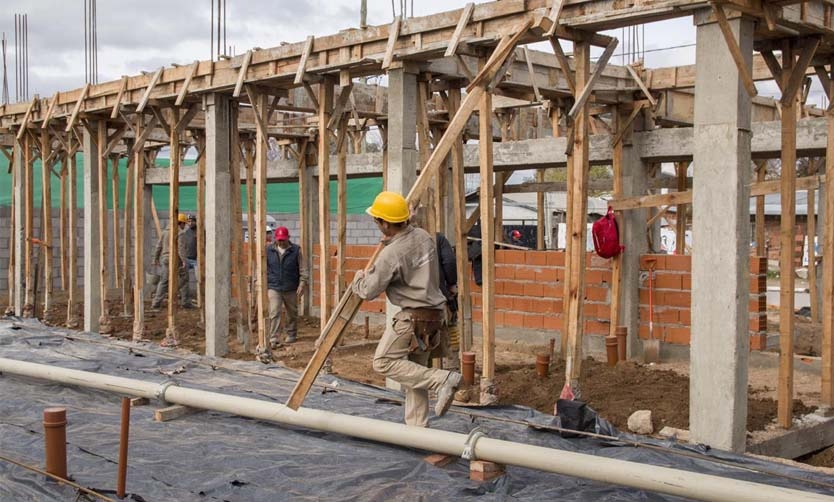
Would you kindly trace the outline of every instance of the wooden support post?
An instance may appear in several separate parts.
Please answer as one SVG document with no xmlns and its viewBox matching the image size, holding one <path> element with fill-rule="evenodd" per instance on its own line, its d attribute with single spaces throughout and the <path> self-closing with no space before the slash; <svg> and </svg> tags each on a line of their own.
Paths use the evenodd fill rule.
<svg viewBox="0 0 834 502">
<path fill-rule="evenodd" d="M 495 228 L 493 224 L 493 185 L 494 181 L 493 170 L 492 117 L 492 92 L 485 92 L 481 95 L 479 109 L 479 152 L 480 174 L 480 199 L 482 254 L 482 326 L 483 348 L 483 369 L 481 379 L 481 404 L 491 404 L 497 400 L 496 390 L 494 386 L 495 370 L 495 301 L 494 278 L 495 256 L 494 252 Z"/>
<path fill-rule="evenodd" d="M 132 207 L 135 198 L 134 189 L 134 177 L 131 172 L 135 170 L 135 159 L 128 155 L 126 164 L 123 220 L 121 244 L 122 248 L 121 259 L 122 292 L 123 316 L 127 317 L 131 316 L 133 295 L 131 267 L 131 247 L 133 234 L 131 226 L 132 216 Z M 116 242 L 116 247 L 120 244 Z"/>
<path fill-rule="evenodd" d="M 24 253 L 26 284 L 25 285 L 25 301 L 23 311 L 23 317 L 32 317 L 34 314 L 34 303 L 36 300 L 34 297 L 34 275 L 33 252 L 34 224 L 34 205 L 33 201 L 34 195 L 34 182 L 32 154 L 32 148 L 30 135 L 24 135 L 24 163 L 25 175 L 24 179 L 25 187 L 25 240 Z"/>
<path fill-rule="evenodd" d="M 807 220 L 806 237 L 808 244 L 808 276 L 810 303 L 811 317 L 814 322 L 821 322 L 817 299 L 818 291 L 818 287 L 816 275 L 816 251 L 815 247 L 816 227 L 816 189 L 807 190 Z"/>
<path fill-rule="evenodd" d="M 268 357 L 270 350 L 267 335 L 267 319 L 268 311 L 266 256 L 266 208 L 267 162 L 268 138 L 263 128 L 257 128 L 255 150 L 255 170 L 257 186 L 256 197 L 255 235 L 256 257 L 256 281 L 255 279 L 258 323 L 258 352 L 260 357 Z M 253 105 L 256 113 L 260 116 L 264 124 L 267 120 L 268 95 L 257 93 Z"/>
<path fill-rule="evenodd" d="M 676 206 L 676 246 L 675 253 L 678 255 L 685 255 L 685 238 L 687 223 L 687 205 L 681 204 Z M 677 179 L 677 191 L 682 192 L 687 190 L 686 182 L 687 178 L 687 171 L 689 162 L 680 162 L 676 163 Z"/>
<path fill-rule="evenodd" d="M 755 237 L 757 249 L 757 256 L 767 256 L 767 252 L 765 226 L 765 195 L 756 196 L 756 220 Z M 756 174 L 758 183 L 764 182 L 766 173 L 767 160 L 756 161 Z"/>
<path fill-rule="evenodd" d="M 469 304 L 470 292 L 470 276 L 468 260 L 467 245 L 465 187 L 465 180 L 462 136 L 457 135 L 451 149 L 455 234 L 455 244 L 456 256 L 459 312 L 458 323 L 461 336 L 461 353 L 470 351 L 473 343 L 472 317 L 471 308 Z M 455 116 L 460 108 L 461 93 L 458 83 L 449 89 L 449 116 Z"/>
<path fill-rule="evenodd" d="M 135 192 L 133 210 L 133 221 L 135 230 L 134 243 L 133 317 L 132 336 L 133 341 L 141 341 L 144 337 L 144 293 L 145 275 L 144 263 L 145 237 L 144 233 L 145 227 L 145 199 L 143 192 L 145 185 L 145 178 L 146 158 L 143 145 L 136 143 L 132 154 L 134 158 L 133 173 Z M 135 129 L 136 137 L 140 138 L 144 131 L 145 123 L 144 114 L 137 114 Z"/>
<path fill-rule="evenodd" d="M 53 258 L 54 250 L 52 216 L 52 203 L 51 178 L 52 167 L 49 158 L 52 152 L 51 143 L 48 130 L 41 128 L 40 145 L 42 162 L 41 166 L 42 196 L 42 217 L 41 224 L 42 232 L 41 236 L 44 260 L 42 264 L 44 275 L 44 314 L 51 306 L 53 290 Z"/>
<path fill-rule="evenodd" d="M 589 164 L 588 128 L 589 114 L 589 107 L 586 101 L 577 111 L 573 129 L 573 146 L 571 162 L 568 168 L 571 178 L 569 182 L 569 191 L 573 196 L 568 210 L 572 215 L 568 232 L 566 255 L 565 311 L 567 314 L 564 321 L 567 338 L 566 367 L 566 386 L 570 386 L 577 393 L 582 356 L 584 280 L 586 254 L 587 184 Z M 574 53 L 576 68 L 575 74 L 577 90 L 589 87 L 590 73 L 590 44 L 584 41 L 574 43 Z"/>
<path fill-rule="evenodd" d="M 119 198 L 119 155 L 110 155 L 111 177 L 112 213 L 113 249 L 113 284 L 116 289 L 122 288 L 120 265 L 120 246 L 118 240 L 120 234 L 119 229 L 119 209 L 120 205 Z"/>
<path fill-rule="evenodd" d="M 253 142 L 247 142 L 244 148 L 245 153 L 244 162 L 246 169 L 247 214 L 248 242 L 247 265 L 245 279 L 246 288 L 239 293 L 248 297 L 241 305 L 245 304 L 251 307 L 244 314 L 248 323 L 247 333 L 251 333 L 252 327 L 257 324 L 257 315 L 253 313 L 251 306 L 258 304 L 255 298 L 255 283 L 257 254 L 255 244 L 255 186 L 254 182 L 255 162 L 255 146 Z M 241 156 L 241 148 L 237 148 L 233 155 Z M 241 144 L 238 138 L 236 144 Z M 241 257 L 241 265 L 243 262 Z"/>
<path fill-rule="evenodd" d="M 536 196 L 537 200 L 536 204 L 537 212 L 536 243 L 536 249 L 540 251 L 546 249 L 545 234 L 546 229 L 545 228 L 546 224 L 545 209 L 546 200 L 544 192 L 537 192 Z M 545 169 L 538 169 L 536 172 L 536 181 L 542 184 L 545 180 Z"/>
<path fill-rule="evenodd" d="M 180 115 L 180 109 L 175 107 L 171 109 L 170 122 L 169 150 L 170 154 L 169 179 L 168 236 L 167 234 L 169 252 L 168 275 L 168 294 L 166 339 L 171 342 L 178 343 L 178 334 L 176 326 L 176 316 L 178 308 L 179 268 L 185 265 L 180 263 L 180 257 L 178 249 L 178 239 L 179 229 L 178 225 L 179 203 L 179 174 L 181 165 L 180 136 L 179 131 L 176 125 L 179 121 Z"/>
<path fill-rule="evenodd" d="M 100 191 L 98 201 L 99 247 L 100 310 L 99 327 L 99 332 L 103 334 L 110 334 L 112 329 L 107 308 L 108 274 L 107 246 L 109 237 L 107 217 L 107 177 L 108 165 L 107 158 L 104 154 L 107 146 L 107 120 L 98 120 L 96 128 L 97 137 L 96 142 L 99 163 L 98 170 L 98 186 Z"/>
<path fill-rule="evenodd" d="M 341 297 L 345 290 L 346 285 L 344 277 L 346 258 L 347 210 L 347 143 L 346 139 L 347 129 L 347 114 L 339 122 L 339 126 L 337 148 L 338 161 L 337 172 L 337 243 L 336 284 L 334 302 Z"/>
<path fill-rule="evenodd" d="M 781 201 L 780 236 L 780 356 L 777 391 L 778 405 L 777 419 L 780 426 L 790 428 L 792 424 L 793 400 L 793 347 L 795 294 L 794 261 L 795 229 L 796 136 L 796 99 L 783 99 L 781 119 Z M 781 80 L 783 89 L 787 84 L 794 67 L 794 57 L 791 41 L 787 39 L 784 43 L 782 54 L 783 58 Z"/>
<path fill-rule="evenodd" d="M 67 266 L 67 215 L 67 183 L 68 155 L 65 151 L 61 156 L 61 160 L 62 168 L 60 172 L 60 205 L 59 228 L 60 254 L 60 266 L 61 290 L 66 292 L 67 288 L 68 273 Z"/>
<path fill-rule="evenodd" d="M 332 307 L 333 284 L 331 280 L 331 265 L 330 261 L 331 251 L 330 220 L 330 183 L 329 179 L 330 169 L 329 161 L 330 153 L 330 136 L 326 126 L 330 120 L 330 113 L 333 103 L 333 81 L 326 77 L 318 86 L 318 122 L 319 126 L 318 135 L 318 171 L 319 250 L 320 317 L 323 321 L 329 319 Z"/>
<path fill-rule="evenodd" d="M 821 403 L 830 408 L 834 407 L 834 114 L 828 113 L 826 117 L 827 123 L 826 172 L 825 179 L 825 208 L 822 255 L 823 259 L 822 322 L 821 365 Z M 829 95 L 834 95 L 833 86 Z"/>
<path fill-rule="evenodd" d="M 622 254 L 612 257 L 612 272 L 610 314 L 609 336 L 616 336 L 616 331 L 620 324 L 620 314 L 622 299 L 621 287 L 622 281 Z M 614 144 L 612 159 L 613 177 L 613 198 L 617 199 L 623 197 L 623 140 Z M 622 129 L 625 136 L 629 135 L 631 124 L 627 122 L 628 110 L 621 106 L 616 108 L 614 123 L 618 131 Z M 624 219 L 621 211 L 616 211 L 615 215 L 620 235 L 621 242 L 624 235 Z"/>
<path fill-rule="evenodd" d="M 252 169 L 247 167 L 247 207 L 248 245 L 250 252 L 245 258 L 243 251 L 242 210 L 240 168 L 242 164 L 240 138 L 238 127 L 238 108 L 237 103 L 233 102 L 229 108 L 230 120 L 230 165 L 232 219 L 231 266 L 231 273 L 235 282 L 236 295 L 235 302 L 237 334 L 237 338 L 245 353 L 251 353 L 251 334 L 253 325 L 250 290 L 252 285 L 254 258 L 251 253 L 255 253 L 253 204 L 254 198 L 253 188 Z M 247 268 L 244 274 L 244 263 L 248 263 Z"/>
<path fill-rule="evenodd" d="M 299 146 L 298 167 L 299 191 L 299 211 L 300 229 L 299 244 L 302 249 L 302 257 L 308 265 L 308 273 L 312 274 L 313 233 L 312 224 L 312 217 L 315 212 L 311 202 L 311 179 L 307 166 L 307 156 L 308 140 L 304 139 Z M 311 316 L 312 276 L 302 298 L 300 314 L 304 316 Z"/>
<path fill-rule="evenodd" d="M 195 272 L 197 287 L 197 304 L 200 311 L 200 317 L 201 321 L 205 326 L 205 294 L 204 290 L 205 282 L 205 240 L 206 236 L 205 232 L 206 204 L 205 200 L 206 192 L 206 157 L 205 153 L 206 143 L 206 138 L 204 134 L 197 138 L 197 147 L 201 154 L 198 161 L 197 210 L 197 265 Z"/>
<path fill-rule="evenodd" d="M 67 158 L 68 162 L 67 166 L 68 190 L 67 198 L 68 206 L 67 238 L 68 238 L 67 287 L 68 292 L 66 325 L 70 328 L 78 328 L 79 322 L 76 311 L 78 255 L 78 243 L 76 234 L 77 228 L 77 212 L 78 208 L 76 187 L 77 183 L 77 158 L 75 153 L 70 153 Z M 68 142 L 72 145 L 72 139 L 68 134 Z"/>
<path fill-rule="evenodd" d="M 9 232 L 9 253 L 7 273 L 8 305 L 5 314 L 10 315 L 17 315 L 21 313 L 16 308 L 16 296 L 15 292 L 19 290 L 16 279 L 15 256 L 17 247 L 18 233 L 18 228 L 16 220 L 16 214 L 19 210 L 19 205 L 15 203 L 16 199 L 16 193 L 18 188 L 17 181 L 19 179 L 18 170 L 20 155 L 18 148 L 19 141 L 14 140 L 13 151 L 17 152 L 17 156 L 10 156 L 11 186 L 10 200 L 11 204 Z"/>
</svg>

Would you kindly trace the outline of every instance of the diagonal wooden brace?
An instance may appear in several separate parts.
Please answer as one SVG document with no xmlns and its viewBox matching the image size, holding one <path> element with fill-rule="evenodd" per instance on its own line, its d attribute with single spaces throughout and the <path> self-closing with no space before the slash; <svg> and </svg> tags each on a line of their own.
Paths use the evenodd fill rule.
<svg viewBox="0 0 834 502">
<path fill-rule="evenodd" d="M 598 60 L 597 64 L 586 85 L 582 90 L 568 114 L 569 119 L 574 119 L 576 115 L 582 108 L 590 96 L 596 81 L 602 73 L 618 44 L 618 39 L 612 39 Z"/>
<path fill-rule="evenodd" d="M 750 97 L 754 97 L 758 94 L 750 71 L 745 62 L 739 46 L 732 31 L 722 6 L 712 1 L 711 4 L 712 8 L 731 55 L 736 65 L 743 83 Z"/>
</svg>

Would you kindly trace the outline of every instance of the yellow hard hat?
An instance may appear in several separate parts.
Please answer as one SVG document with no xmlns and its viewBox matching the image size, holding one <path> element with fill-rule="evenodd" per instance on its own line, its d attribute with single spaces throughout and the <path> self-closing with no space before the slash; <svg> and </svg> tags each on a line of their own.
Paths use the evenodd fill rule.
<svg viewBox="0 0 834 502">
<path fill-rule="evenodd" d="M 375 218 L 378 218 L 391 223 L 399 223 L 407 221 L 410 216 L 408 204 L 404 197 L 397 192 L 383 191 L 377 195 L 371 207 L 366 209 L 366 213 Z"/>
<path fill-rule="evenodd" d="M 180 223 L 187 223 L 188 221 L 188 219 L 186 215 L 182 213 L 179 213 L 177 221 Z"/>
</svg>

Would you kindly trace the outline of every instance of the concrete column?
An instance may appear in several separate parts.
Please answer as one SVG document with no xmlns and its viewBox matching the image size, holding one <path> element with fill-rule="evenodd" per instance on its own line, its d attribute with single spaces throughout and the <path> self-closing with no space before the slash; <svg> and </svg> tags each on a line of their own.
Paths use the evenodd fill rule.
<svg viewBox="0 0 834 502">
<path fill-rule="evenodd" d="M 718 448 L 740 452 L 744 451 L 746 440 L 748 362 L 749 245 L 750 239 L 749 196 L 751 153 L 751 99 L 739 77 L 739 72 L 728 50 L 718 24 L 709 20 L 709 9 L 696 13 L 696 89 L 694 125 L 694 147 L 692 295 L 690 406 L 690 424 L 693 440 Z M 751 68 L 754 21 L 737 17 L 729 22 L 747 66 Z"/>
<path fill-rule="evenodd" d="M 84 330 L 95 332 L 99 331 L 99 320 L 101 313 L 101 283 L 99 242 L 100 236 L 98 208 L 100 193 L 100 189 L 107 189 L 99 186 L 99 166 L 98 147 L 88 128 L 84 128 L 83 134 L 84 168 L 83 182 L 84 202 L 83 206 L 84 216 L 84 306 L 83 310 L 84 322 Z M 90 121 L 90 129 L 95 130 L 98 126 L 97 121 Z"/>
<path fill-rule="evenodd" d="M 399 192 L 405 196 L 416 180 L 416 173 L 419 156 L 416 147 L 417 93 L 417 74 L 403 67 L 388 71 L 388 165 L 387 190 Z"/>
<path fill-rule="evenodd" d="M 625 248 L 621 260 L 621 282 L 620 325 L 628 327 L 627 358 L 641 357 L 643 348 L 639 337 L 640 269 L 640 256 L 649 252 L 646 234 L 647 209 L 637 209 L 623 212 L 622 242 Z M 639 149 L 635 144 L 624 143 L 622 159 L 623 165 L 622 181 L 624 197 L 645 195 L 648 187 L 648 165 L 639 158 Z"/>
<path fill-rule="evenodd" d="M 386 190 L 400 193 L 405 196 L 416 181 L 416 174 L 419 156 L 416 147 L 417 99 L 417 75 L 407 68 L 399 67 L 388 71 L 388 162 Z M 390 326 L 394 316 L 401 309 L 386 301 L 386 326 Z M 399 385 L 390 379 L 386 379 L 386 385 L 390 388 L 398 389 Z"/>
<path fill-rule="evenodd" d="M 225 356 L 228 352 L 228 346 L 231 268 L 229 245 L 231 238 L 231 171 L 230 103 L 228 97 L 220 94 L 209 94 L 206 100 L 206 178 L 205 187 L 206 227 L 205 301 L 206 355 L 217 357 Z"/>
<path fill-rule="evenodd" d="M 22 141 L 15 140 L 14 145 L 14 199 L 15 203 L 13 208 L 14 214 L 14 263 L 13 278 L 14 284 L 8 285 L 14 290 L 13 305 L 16 316 L 22 316 L 25 299 L 25 248 L 25 195 L 24 191 L 25 161 Z"/>
</svg>

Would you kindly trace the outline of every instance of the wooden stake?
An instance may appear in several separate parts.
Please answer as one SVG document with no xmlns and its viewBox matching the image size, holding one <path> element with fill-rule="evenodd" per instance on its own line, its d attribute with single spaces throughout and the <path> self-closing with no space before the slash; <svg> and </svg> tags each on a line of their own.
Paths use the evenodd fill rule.
<svg viewBox="0 0 834 502">
<path fill-rule="evenodd" d="M 42 218 L 41 222 L 42 232 L 41 236 L 44 243 L 43 255 L 44 259 L 43 267 L 44 273 L 44 314 L 51 308 L 51 300 L 53 292 L 53 257 L 54 251 L 52 218 L 51 163 L 46 160 L 42 160 Z M 41 129 L 40 141 L 41 155 L 43 159 L 48 159 L 52 152 L 51 143 L 48 130 Z"/>
<path fill-rule="evenodd" d="M 318 182 L 319 194 L 318 200 L 319 206 L 319 248 L 320 264 L 319 268 L 320 286 L 320 316 L 322 320 L 329 319 L 332 307 L 333 284 L 331 280 L 331 264 L 330 260 L 331 252 L 330 219 L 330 167 L 329 163 L 330 151 L 330 138 L 326 125 L 330 120 L 330 112 L 333 102 L 333 81 L 326 77 L 318 86 L 318 101 L 320 105 L 318 112 L 319 125 L 318 138 L 318 168 L 319 178 Z"/>
<path fill-rule="evenodd" d="M 586 255 L 587 183 L 589 164 L 588 130 L 589 110 L 587 102 L 577 110 L 574 131 L 572 160 L 569 170 L 573 175 L 569 185 L 570 191 L 573 195 L 569 211 L 573 214 L 570 223 L 566 254 L 566 307 L 567 316 L 565 320 L 567 339 L 566 366 L 566 383 L 576 390 L 580 373 L 582 356 L 583 315 L 584 284 Z M 576 80 L 577 88 L 588 88 L 590 81 L 590 45 L 583 41 L 574 44 L 574 55 L 576 63 Z"/>
<path fill-rule="evenodd" d="M 145 199 L 144 195 L 146 159 L 143 146 L 137 143 L 138 149 L 134 149 L 132 153 L 134 158 L 133 173 L 135 192 L 133 210 L 133 221 L 135 230 L 134 243 L 133 317 L 132 340 L 137 341 L 144 339 L 144 289 L 145 279 L 144 275 L 145 217 Z M 145 122 L 144 115 L 140 113 L 136 117 L 135 133 L 138 138 L 144 133 Z"/>
<path fill-rule="evenodd" d="M 460 333 L 461 353 L 470 351 L 473 343 L 472 322 L 472 315 L 468 300 L 470 296 L 470 281 L 465 224 L 466 220 L 465 177 L 463 161 L 463 142 L 461 136 L 457 136 L 451 148 L 454 220 L 455 224 L 455 241 L 459 311 L 458 322 Z M 459 110 L 461 97 L 460 89 L 457 84 L 449 88 L 449 116 L 455 116 Z"/>
<path fill-rule="evenodd" d="M 780 254 L 780 360 L 777 391 L 778 405 L 777 419 L 780 426 L 790 428 L 792 424 L 793 398 L 793 351 L 795 283 L 794 273 L 795 217 L 796 140 L 796 126 L 795 99 L 786 99 L 782 103 L 781 158 L 781 187 Z M 790 39 L 784 42 L 781 80 L 785 88 L 794 66 L 794 60 Z"/>
</svg>

